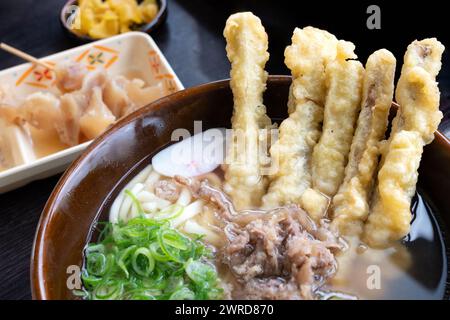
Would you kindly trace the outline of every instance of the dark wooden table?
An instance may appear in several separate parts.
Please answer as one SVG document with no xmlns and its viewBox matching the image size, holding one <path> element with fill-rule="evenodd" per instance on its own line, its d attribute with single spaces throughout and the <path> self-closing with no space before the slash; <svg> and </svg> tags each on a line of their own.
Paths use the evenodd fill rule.
<svg viewBox="0 0 450 320">
<path fill-rule="evenodd" d="M 289 42 L 294 26 L 314 25 L 329 30 L 338 36 L 356 43 L 358 56 L 364 61 L 372 51 L 384 47 L 392 51 L 400 62 L 408 42 L 420 37 L 437 36 L 446 45 L 450 47 L 446 11 L 442 1 L 428 1 L 420 7 L 411 6 L 407 9 L 397 8 L 387 4 L 381 4 L 381 30 L 367 30 L 366 25 L 368 2 L 362 1 L 335 1 L 331 3 L 318 1 L 307 4 L 302 0 L 302 7 L 296 8 L 287 1 L 233 1 L 169 0 L 169 14 L 166 23 L 152 35 L 183 83 L 187 87 L 228 77 L 229 67 L 225 55 L 222 31 L 226 18 L 230 13 L 245 10 L 251 10 L 260 16 L 269 34 L 271 59 L 268 64 L 268 71 L 272 74 L 288 74 L 283 62 L 284 48 Z M 31 299 L 29 280 L 29 264 L 34 235 L 41 211 L 59 176 L 31 183 L 27 186 L 0 196 L 0 299 Z M 77 46 L 77 42 L 66 37 L 57 19 L 64 0 L 0 0 L 0 40 L 39 57 Z M 444 66 L 439 80 L 442 93 L 441 108 L 446 114 L 446 119 L 450 119 L 450 60 L 447 52 L 444 58 Z M 18 64 L 20 60 L 0 51 L 0 70 Z M 440 128 L 450 133 L 450 122 L 445 122 Z"/>
</svg>

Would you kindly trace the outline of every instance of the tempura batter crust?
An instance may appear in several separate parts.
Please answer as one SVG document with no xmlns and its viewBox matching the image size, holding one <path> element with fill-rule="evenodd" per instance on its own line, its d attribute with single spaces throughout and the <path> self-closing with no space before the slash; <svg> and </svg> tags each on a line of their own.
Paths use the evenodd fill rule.
<svg viewBox="0 0 450 320">
<path fill-rule="evenodd" d="M 289 117 L 282 122 L 279 129 L 279 139 L 271 148 L 272 163 L 278 167 L 275 173 L 270 176 L 270 186 L 268 192 L 263 199 L 263 207 L 272 208 L 291 203 L 299 203 L 303 192 L 311 186 L 310 161 L 312 151 L 321 134 L 321 123 L 323 119 L 323 109 L 326 93 L 325 69 L 327 64 L 335 59 L 336 54 L 337 38 L 325 31 L 310 27 L 302 29 L 296 28 L 293 33 L 292 44 L 285 49 L 285 63 L 291 71 L 293 80 L 290 90 L 288 106 Z"/>
<path fill-rule="evenodd" d="M 365 230 L 365 241 L 372 246 L 386 246 L 391 241 L 400 239 L 409 232 L 411 218 L 410 203 L 415 191 L 417 180 L 417 172 L 424 146 L 432 141 L 442 116 L 439 107 L 440 93 L 435 78 L 441 66 L 440 62 L 444 47 L 440 42 L 433 38 L 420 41 L 415 41 L 409 45 L 404 58 L 405 62 L 396 90 L 396 100 L 401 106 L 394 121 L 390 138 L 386 143 L 378 176 L 378 183 L 371 210 Z"/>
<path fill-rule="evenodd" d="M 267 151 L 257 146 L 264 146 L 263 140 L 268 136 L 261 132 L 261 129 L 270 127 L 271 122 L 265 112 L 265 108 L 263 104 L 263 93 L 266 87 L 267 72 L 265 72 L 264 67 L 269 57 L 268 48 L 268 38 L 259 18 L 248 12 L 231 15 L 226 23 L 224 33 L 227 43 L 226 49 L 228 58 L 231 63 L 231 79 L 230 84 L 234 98 L 234 111 L 232 119 L 232 128 L 234 133 L 229 152 L 226 157 L 225 176 L 225 190 L 231 197 L 238 210 L 259 206 L 267 186 L 267 178 L 262 176 L 261 172 L 264 165 L 264 155 Z"/>
<path fill-rule="evenodd" d="M 353 52 L 354 46 L 351 42 L 339 41 L 337 59 L 326 67 L 326 76 L 328 91 L 325 106 L 323 130 L 319 143 L 315 146 L 312 157 L 312 181 L 314 189 L 330 197 L 335 195 L 344 178 L 344 171 L 346 166 L 355 128 L 356 119 L 360 109 L 364 69 L 360 62 L 353 60 L 347 60 L 357 58 Z"/>
<path fill-rule="evenodd" d="M 414 194 L 418 176 L 418 169 L 423 149 L 423 141 L 417 131 L 401 131 L 396 133 L 390 143 L 386 154 L 386 158 L 383 166 L 378 173 L 378 181 L 377 192 L 374 198 L 374 202 L 368 222 L 365 229 L 365 240 L 373 247 L 384 246 L 406 235 L 409 231 L 411 216 L 410 209 L 411 199 Z"/>
<path fill-rule="evenodd" d="M 345 170 L 345 178 L 333 200 L 334 216 L 333 224 L 344 234 L 361 234 L 363 230 L 363 225 L 369 213 L 369 199 L 372 192 L 374 179 L 378 163 L 379 152 L 379 144 L 383 139 L 387 128 L 389 111 L 391 106 L 394 92 L 395 58 L 389 51 L 383 49 L 375 52 L 368 58 L 363 85 L 362 108 L 358 120 L 357 128 L 354 135 L 349 156 L 349 160 Z"/>
</svg>

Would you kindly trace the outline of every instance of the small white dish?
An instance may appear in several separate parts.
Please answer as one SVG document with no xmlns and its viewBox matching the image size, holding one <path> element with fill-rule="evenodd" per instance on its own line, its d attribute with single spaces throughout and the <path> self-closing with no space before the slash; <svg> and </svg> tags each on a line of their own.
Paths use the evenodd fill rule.
<svg viewBox="0 0 450 320">
<path fill-rule="evenodd" d="M 113 37 L 97 41 L 58 53 L 41 59 L 50 64 L 55 64 L 59 62 L 74 60 L 84 64 L 88 70 L 94 70 L 100 66 L 106 68 L 111 75 L 122 75 L 138 77 L 144 80 L 147 84 L 152 86 L 162 82 L 167 95 L 183 89 L 184 87 L 151 37 L 147 34 L 140 32 L 130 32 Z M 26 154 L 20 155 L 24 163 L 0 172 L 0 194 L 17 188 L 37 179 L 42 179 L 64 171 L 69 164 L 89 145 L 89 141 L 37 159 Z M 41 67 L 27 63 L 1 71 L 0 72 L 0 82 L 11 85 L 19 97 L 28 95 L 34 92 L 41 91 L 57 92 L 55 87 L 54 76 L 52 72 Z M 18 146 L 20 152 L 26 152 L 28 146 Z"/>
</svg>

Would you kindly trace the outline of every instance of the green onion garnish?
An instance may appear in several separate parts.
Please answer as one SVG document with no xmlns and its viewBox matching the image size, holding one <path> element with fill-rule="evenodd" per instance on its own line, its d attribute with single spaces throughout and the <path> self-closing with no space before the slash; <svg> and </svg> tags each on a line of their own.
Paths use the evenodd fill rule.
<svg viewBox="0 0 450 320">
<path fill-rule="evenodd" d="M 211 260 L 213 254 L 201 241 L 201 237 L 189 238 L 170 226 L 167 217 L 172 218 L 181 214 L 183 208 L 173 206 L 159 215 L 166 219 L 159 219 L 157 212 L 154 219 L 146 218 L 142 216 L 131 219 L 127 223 L 121 222 L 116 224 L 106 223 L 103 227 L 98 243 L 90 243 L 85 250 L 85 262 L 82 276 L 84 291 L 76 292 L 78 296 L 93 300 L 118 299 L 155 300 L 170 299 L 219 299 L 223 297 L 223 290 L 220 286 L 216 269 Z"/>
</svg>

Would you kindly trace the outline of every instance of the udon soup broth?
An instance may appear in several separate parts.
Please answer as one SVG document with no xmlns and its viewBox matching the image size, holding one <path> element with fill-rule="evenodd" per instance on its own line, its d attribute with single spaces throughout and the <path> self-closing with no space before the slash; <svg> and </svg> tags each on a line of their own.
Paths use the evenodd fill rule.
<svg viewBox="0 0 450 320">
<path fill-rule="evenodd" d="M 383 249 L 371 249 L 354 237 L 343 237 L 339 240 L 343 245 L 343 250 L 336 254 L 337 262 L 335 274 L 313 289 L 314 298 L 319 299 L 441 299 L 445 293 L 447 266 L 444 241 L 433 213 L 425 198 L 419 190 L 414 199 L 412 210 L 414 217 L 409 235 L 403 240 Z M 201 235 L 201 240 L 213 253 L 213 259 L 224 293 L 222 297 L 234 299 L 261 298 L 242 286 L 243 275 L 236 276 L 224 250 L 230 242 L 229 225 L 234 223 L 226 219 L 220 212 L 223 208 L 198 196 L 198 192 L 171 177 L 159 174 L 151 164 L 151 156 L 135 170 L 130 172 L 127 184 L 119 185 L 115 193 L 117 197 L 105 205 L 103 217 L 108 214 L 110 222 L 127 221 L 140 214 L 132 199 L 128 194 L 133 194 L 145 216 L 156 210 L 163 211 L 171 206 L 179 206 L 184 209 L 182 214 L 173 218 L 171 225 L 182 233 L 190 237 Z M 207 181 L 207 186 L 219 194 L 228 206 L 233 207 L 232 203 L 223 191 L 223 170 L 219 167 L 211 171 L 191 179 L 197 181 Z M 271 215 L 270 211 L 261 213 L 258 208 L 241 212 L 230 209 L 231 214 L 249 216 L 249 220 L 257 219 L 259 214 Z M 282 272 L 275 277 L 279 285 L 287 283 L 289 275 Z M 262 274 L 260 280 L 266 277 Z M 251 251 L 256 248 L 247 248 Z M 280 298 L 292 298 L 286 296 Z"/>
</svg>

